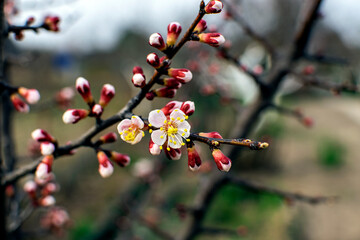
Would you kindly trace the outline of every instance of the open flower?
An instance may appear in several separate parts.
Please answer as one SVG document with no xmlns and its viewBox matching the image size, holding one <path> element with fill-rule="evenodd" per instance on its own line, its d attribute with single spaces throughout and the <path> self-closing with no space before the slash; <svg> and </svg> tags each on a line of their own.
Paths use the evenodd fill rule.
<svg viewBox="0 0 360 240">
<path fill-rule="evenodd" d="M 140 117 L 136 116 L 132 116 L 131 120 L 129 119 L 125 119 L 121 121 L 117 127 L 117 128 L 122 140 L 131 144 L 135 144 L 141 141 L 142 137 L 144 136 L 144 132 L 141 130 L 144 126 L 144 123 Z"/>
<path fill-rule="evenodd" d="M 159 129 L 152 132 L 151 137 L 152 141 L 157 145 L 161 146 L 167 142 L 168 152 L 172 148 L 180 148 L 184 144 L 182 139 L 190 136 L 190 128 L 191 128 L 190 124 L 186 121 L 187 117 L 181 110 L 175 109 L 168 118 L 161 110 L 154 110 L 149 113 L 149 123 L 153 126 Z"/>
</svg>

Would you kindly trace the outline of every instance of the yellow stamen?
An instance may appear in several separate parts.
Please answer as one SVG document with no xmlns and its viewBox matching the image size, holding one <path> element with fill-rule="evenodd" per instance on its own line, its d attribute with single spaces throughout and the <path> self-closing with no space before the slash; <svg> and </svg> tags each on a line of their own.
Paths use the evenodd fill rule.
<svg viewBox="0 0 360 240">
<path fill-rule="evenodd" d="M 153 126 L 151 125 L 153 124 L 148 124 L 149 127 Z"/>
<path fill-rule="evenodd" d="M 143 131 L 142 134 L 143 138 L 145 135 L 145 133 Z"/>
<path fill-rule="evenodd" d="M 183 122 L 184 120 L 185 119 L 181 119 L 180 122 Z"/>
<path fill-rule="evenodd" d="M 181 145 L 184 146 L 186 144 L 182 142 Z"/>
<path fill-rule="evenodd" d="M 161 146 L 158 148 L 161 150 L 164 148 Z"/>
<path fill-rule="evenodd" d="M 152 133 L 154 131 L 151 129 L 150 128 L 149 133 Z"/>
<path fill-rule="evenodd" d="M 165 136 L 160 136 L 161 139 L 165 138 L 163 137 Z"/>
<path fill-rule="evenodd" d="M 185 119 L 188 119 L 188 117 L 189 116 L 185 115 Z"/>
<path fill-rule="evenodd" d="M 167 151 L 170 151 L 170 149 L 171 148 L 167 147 Z"/>
<path fill-rule="evenodd" d="M 180 120 L 182 118 L 178 117 L 177 116 L 177 120 Z"/>
<path fill-rule="evenodd" d="M 157 113 L 160 113 L 160 110 L 157 110 Z"/>
<path fill-rule="evenodd" d="M 190 142 L 190 139 L 186 139 L 187 142 Z"/>
</svg>

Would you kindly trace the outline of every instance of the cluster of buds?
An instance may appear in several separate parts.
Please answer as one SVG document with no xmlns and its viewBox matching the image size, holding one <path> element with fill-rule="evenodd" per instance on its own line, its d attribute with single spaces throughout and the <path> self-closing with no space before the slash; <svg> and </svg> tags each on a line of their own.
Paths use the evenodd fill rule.
<svg viewBox="0 0 360 240">
<path fill-rule="evenodd" d="M 204 33 L 204 32 L 207 28 L 207 26 L 206 21 L 202 19 L 197 25 L 194 30 L 193 35 L 192 33 L 191 39 L 194 41 L 199 41 L 207 44 L 214 47 L 218 47 L 226 42 L 224 36 L 219 33 L 213 32 L 208 33 Z M 218 2 L 222 3 L 219 1 L 211 1 L 209 4 L 212 2 Z"/>
<path fill-rule="evenodd" d="M 99 147 L 101 146 L 101 145 L 114 142 L 117 141 L 117 137 L 116 133 L 112 132 L 110 132 L 100 137 L 99 140 L 94 143 L 95 148 L 97 153 L 97 157 L 99 164 L 99 168 L 98 170 L 100 174 L 103 178 L 106 178 L 111 176 L 114 170 L 112 162 L 109 160 L 111 160 L 120 166 L 123 167 L 127 166 L 130 162 L 130 157 L 127 155 L 123 154 L 113 151 L 105 150 Z"/>
<path fill-rule="evenodd" d="M 211 152 L 214 160 L 219 170 L 228 172 L 230 170 L 232 162 L 231 161 L 227 156 L 225 156 L 219 148 L 212 146 L 211 147 Z M 193 142 L 189 142 L 187 145 L 188 151 L 188 163 L 189 169 L 193 171 L 197 171 L 200 167 L 201 163 L 201 160 L 199 154 L 196 150 L 195 146 Z M 199 133 L 199 137 L 200 136 L 208 138 L 222 139 L 222 136 L 217 132 L 210 132 L 208 133 Z"/>
<path fill-rule="evenodd" d="M 112 162 L 109 160 L 111 160 L 117 164 L 121 167 L 123 167 L 127 166 L 130 162 L 130 158 L 128 155 L 119 153 L 114 151 L 100 150 L 99 149 L 97 153 L 97 157 L 99 164 L 99 170 L 98 168 L 99 173 L 103 178 L 107 178 L 111 176 L 112 175 L 114 170 Z"/>
<path fill-rule="evenodd" d="M 39 92 L 35 89 L 28 89 L 24 87 L 19 87 L 10 95 L 10 99 L 13 105 L 18 112 L 27 113 L 29 112 L 30 108 L 28 104 L 34 104 L 38 102 L 40 98 L 40 96 Z"/>
<path fill-rule="evenodd" d="M 26 22 L 24 26 L 14 26 L 10 25 L 9 28 L 9 32 L 13 32 L 16 40 L 22 40 L 24 37 L 24 30 L 31 30 L 35 32 L 42 28 L 48 31 L 58 32 L 59 31 L 59 27 L 60 19 L 58 16 L 46 16 L 41 24 L 37 26 L 31 26 L 35 23 L 35 18 L 33 17 L 29 17 Z"/>
<path fill-rule="evenodd" d="M 164 39 L 160 33 L 153 33 L 149 38 L 149 43 L 151 46 L 156 48 L 163 52 L 165 52 L 174 47 L 175 44 L 177 40 L 181 33 L 182 29 L 180 23 L 176 22 L 172 22 L 168 25 L 167 32 L 167 39 L 165 43 Z"/>
<path fill-rule="evenodd" d="M 111 100 L 115 94 L 115 89 L 111 84 L 106 84 L 102 87 L 99 103 L 95 102 L 92 95 L 89 82 L 85 78 L 79 77 L 76 81 L 76 88 L 79 93 L 87 104 L 90 109 L 69 109 L 64 113 L 62 118 L 64 123 L 68 124 L 72 123 L 73 124 L 89 116 L 91 117 L 100 118 L 103 112 L 104 107 L 106 107 Z"/>
<path fill-rule="evenodd" d="M 56 139 L 52 136 L 46 131 L 42 129 L 35 129 L 31 134 L 32 138 L 39 143 L 40 143 L 40 150 L 42 155 L 47 156 L 52 155 L 56 149 L 57 145 L 58 145 Z"/>
<path fill-rule="evenodd" d="M 65 209 L 58 207 L 52 207 L 47 210 L 47 211 L 41 218 L 40 223 L 42 228 L 55 234 L 58 236 L 62 236 L 65 229 L 69 227 L 71 223 L 70 218 L 68 213 Z"/>
<path fill-rule="evenodd" d="M 56 184 L 54 174 L 50 173 L 47 177 L 43 179 L 35 178 L 35 181 L 31 180 L 29 180 L 24 184 L 23 188 L 24 190 L 28 195 L 32 202 L 33 206 L 38 207 L 40 206 L 45 207 L 53 206 L 54 205 L 56 201 L 53 195 L 59 188 L 58 184 Z"/>
</svg>

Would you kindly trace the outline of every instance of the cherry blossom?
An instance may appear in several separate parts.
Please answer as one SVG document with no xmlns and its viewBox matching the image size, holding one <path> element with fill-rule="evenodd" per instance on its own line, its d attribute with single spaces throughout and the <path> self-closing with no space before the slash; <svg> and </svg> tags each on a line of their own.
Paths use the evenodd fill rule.
<svg viewBox="0 0 360 240">
<path fill-rule="evenodd" d="M 131 119 L 125 119 L 121 121 L 117 127 L 117 128 L 122 140 L 129 143 L 133 145 L 141 141 L 142 137 L 144 136 L 144 132 L 141 130 L 144 126 L 144 123 L 140 117 L 136 116 L 132 116 Z"/>
</svg>

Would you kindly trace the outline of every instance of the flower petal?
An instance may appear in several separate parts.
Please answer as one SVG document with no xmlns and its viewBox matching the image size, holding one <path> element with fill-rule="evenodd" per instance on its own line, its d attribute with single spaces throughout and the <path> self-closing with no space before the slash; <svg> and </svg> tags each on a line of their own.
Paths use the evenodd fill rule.
<svg viewBox="0 0 360 240">
<path fill-rule="evenodd" d="M 180 109 L 175 109 L 170 115 L 170 119 L 174 119 L 173 121 L 177 123 L 180 123 L 181 120 L 185 120 L 185 116 L 186 116 L 183 111 L 179 110 Z"/>
<path fill-rule="evenodd" d="M 165 142 L 167 138 L 167 136 L 165 132 L 161 130 L 156 130 L 152 132 L 151 137 L 152 141 L 156 144 L 160 146 L 162 146 Z"/>
<path fill-rule="evenodd" d="M 150 124 L 151 124 L 155 127 L 161 127 L 164 123 L 165 119 L 166 121 L 166 116 L 164 114 L 161 110 L 154 110 L 149 113 L 149 117 L 148 119 Z"/>
<path fill-rule="evenodd" d="M 131 126 L 132 122 L 132 121 L 128 119 L 125 119 L 123 120 L 118 124 L 117 129 L 119 133 L 120 133 L 127 129 Z"/>
<path fill-rule="evenodd" d="M 182 145 L 180 144 L 183 142 L 181 137 L 177 134 L 172 137 L 169 136 L 168 145 L 169 146 L 172 148 L 176 149 L 181 148 Z"/>
<path fill-rule="evenodd" d="M 131 119 L 132 124 L 133 124 L 139 128 L 140 129 L 142 129 L 144 127 L 144 123 L 140 117 L 136 116 L 132 116 Z"/>
<path fill-rule="evenodd" d="M 178 126 L 178 134 L 179 134 L 184 138 L 186 138 L 190 136 L 190 131 L 191 127 L 189 123 L 186 121 L 181 122 Z"/>
<path fill-rule="evenodd" d="M 139 131 L 139 132 L 136 136 L 134 140 L 130 142 L 132 145 L 136 144 L 141 141 L 141 140 L 143 136 L 143 131 Z"/>
</svg>

